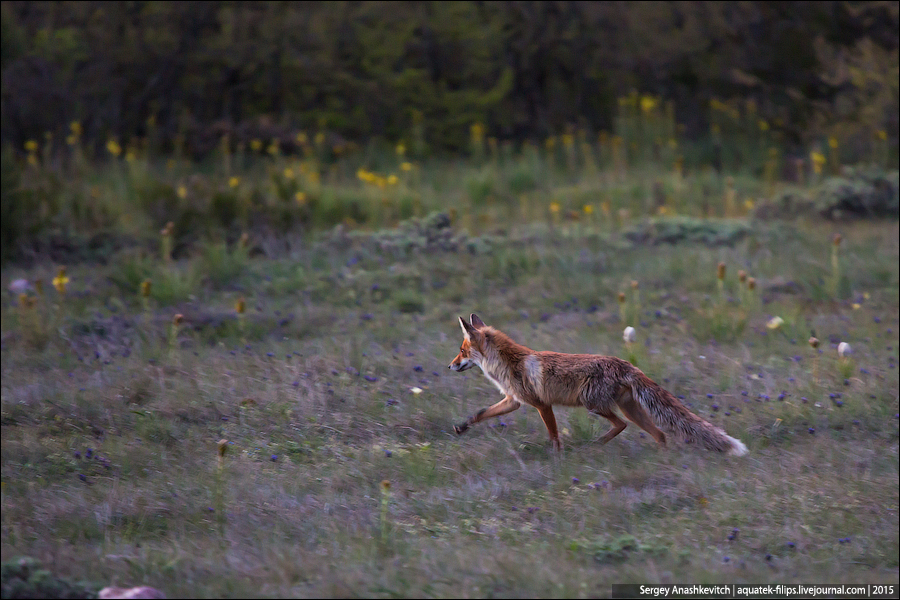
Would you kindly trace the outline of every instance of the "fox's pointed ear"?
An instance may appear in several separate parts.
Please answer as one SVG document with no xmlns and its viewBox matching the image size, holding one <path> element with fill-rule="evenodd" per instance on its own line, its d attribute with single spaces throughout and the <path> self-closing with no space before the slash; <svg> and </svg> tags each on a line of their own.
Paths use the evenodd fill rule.
<svg viewBox="0 0 900 600">
<path fill-rule="evenodd" d="M 471 325 L 476 328 L 480 328 L 485 327 L 485 323 L 475 314 L 473 312 L 470 316 Z"/>
<path fill-rule="evenodd" d="M 463 317 L 458 317 L 460 325 L 466 340 L 470 340 L 478 331 L 465 321 Z"/>
</svg>

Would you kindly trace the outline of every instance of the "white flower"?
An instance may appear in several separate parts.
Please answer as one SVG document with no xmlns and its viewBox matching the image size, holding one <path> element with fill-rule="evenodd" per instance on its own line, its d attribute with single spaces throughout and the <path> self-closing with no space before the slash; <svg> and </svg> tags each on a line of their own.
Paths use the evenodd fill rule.
<svg viewBox="0 0 900 600">
<path fill-rule="evenodd" d="M 412 387 L 410 390 L 410 392 L 416 395 L 421 394 L 423 390 L 421 388 L 417 387 Z"/>
<path fill-rule="evenodd" d="M 849 344 L 845 342 L 841 342 L 838 346 L 838 353 L 841 358 L 845 357 L 852 354 L 852 349 Z"/>
<path fill-rule="evenodd" d="M 774 330 L 779 328 L 784 322 L 782 318 L 778 316 L 775 316 L 767 322 L 767 327 Z"/>
<path fill-rule="evenodd" d="M 623 340 L 627 343 L 633 343 L 636 339 L 636 333 L 634 327 L 629 326 L 624 329 L 623 336 Z"/>
</svg>

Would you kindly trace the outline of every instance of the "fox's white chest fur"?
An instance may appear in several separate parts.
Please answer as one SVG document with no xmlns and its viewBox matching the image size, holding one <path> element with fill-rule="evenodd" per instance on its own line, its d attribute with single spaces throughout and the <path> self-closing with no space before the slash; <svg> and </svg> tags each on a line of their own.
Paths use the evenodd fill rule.
<svg viewBox="0 0 900 600">
<path fill-rule="evenodd" d="M 510 380 L 512 374 L 510 368 L 506 365 L 496 356 L 489 352 L 483 358 L 479 365 L 486 378 L 502 393 L 519 401 L 523 402 Z M 542 368 L 538 357 L 530 354 L 523 362 L 523 383 L 529 384 L 535 392 L 539 393 L 542 383 Z"/>
<path fill-rule="evenodd" d="M 479 366 L 485 376 L 499 391 L 505 395 L 512 396 L 514 391 L 509 386 L 507 369 L 504 369 L 503 366 L 497 358 L 492 356 L 484 356 Z"/>
</svg>

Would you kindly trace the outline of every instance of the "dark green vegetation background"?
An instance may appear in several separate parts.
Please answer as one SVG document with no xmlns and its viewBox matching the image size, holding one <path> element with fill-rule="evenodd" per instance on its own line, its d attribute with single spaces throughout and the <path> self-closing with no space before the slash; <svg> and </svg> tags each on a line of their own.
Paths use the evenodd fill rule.
<svg viewBox="0 0 900 600">
<path fill-rule="evenodd" d="M 892 2 L 515 2 L 366 2 L 294 3 L 282 2 L 3 2 L 2 7 L 2 140 L 18 147 L 49 132 L 65 135 L 70 121 L 81 120 L 86 138 L 99 150 L 111 135 L 122 140 L 148 135 L 148 119 L 156 120 L 155 141 L 171 149 L 181 135 L 191 151 L 202 155 L 216 146 L 223 131 L 234 132 L 236 141 L 294 127 L 327 131 L 356 141 L 378 135 L 397 140 L 419 129 L 416 150 L 465 148 L 470 123 L 484 123 L 488 135 L 504 139 L 546 138 L 570 127 L 611 131 L 618 98 L 633 90 L 673 100 L 676 119 L 692 135 L 706 133 L 711 98 L 755 98 L 764 119 L 778 119 L 789 142 L 798 143 L 814 129 L 852 123 L 897 134 L 897 89 L 898 7 Z"/>
</svg>

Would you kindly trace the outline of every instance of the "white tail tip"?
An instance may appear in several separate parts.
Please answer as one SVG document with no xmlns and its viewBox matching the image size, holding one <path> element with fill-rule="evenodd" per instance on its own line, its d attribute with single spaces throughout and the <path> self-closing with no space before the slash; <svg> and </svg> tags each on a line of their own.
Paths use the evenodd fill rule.
<svg viewBox="0 0 900 600">
<path fill-rule="evenodd" d="M 738 440 L 730 436 L 725 435 L 731 444 L 731 448 L 726 454 L 737 456 L 741 456 L 746 455 L 749 451 L 745 444 Z"/>
</svg>

